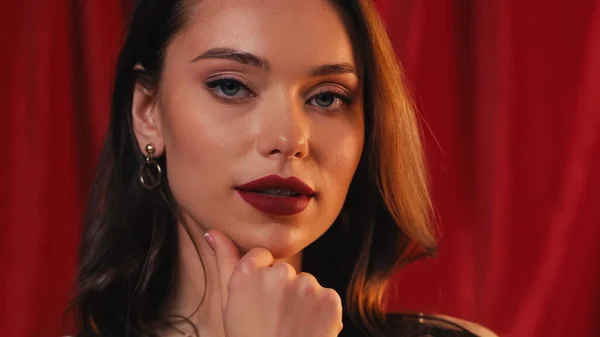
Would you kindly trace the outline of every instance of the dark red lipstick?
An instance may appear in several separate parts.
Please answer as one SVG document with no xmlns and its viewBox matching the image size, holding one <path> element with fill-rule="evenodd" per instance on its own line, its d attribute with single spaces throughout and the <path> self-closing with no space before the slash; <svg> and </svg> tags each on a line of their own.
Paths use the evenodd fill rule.
<svg viewBox="0 0 600 337">
<path fill-rule="evenodd" d="M 288 216 L 297 214 L 303 211 L 308 205 L 315 194 L 314 190 L 309 186 L 296 177 L 283 178 L 277 175 L 269 175 L 241 185 L 236 186 L 236 190 L 243 200 L 260 211 L 277 216 Z"/>
</svg>

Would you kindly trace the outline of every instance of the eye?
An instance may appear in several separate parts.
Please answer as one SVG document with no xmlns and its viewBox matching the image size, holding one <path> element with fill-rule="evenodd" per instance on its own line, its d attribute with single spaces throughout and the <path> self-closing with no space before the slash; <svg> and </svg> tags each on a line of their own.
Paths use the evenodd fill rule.
<svg viewBox="0 0 600 337">
<path fill-rule="evenodd" d="M 247 85 L 236 79 L 227 77 L 222 77 L 206 82 L 207 87 L 216 95 L 221 98 L 231 100 L 243 99 L 246 98 L 253 97 L 253 93 L 249 90 Z"/>
<path fill-rule="evenodd" d="M 320 94 L 315 97 L 315 102 L 318 106 L 323 107 L 329 107 L 333 104 L 336 103 L 336 99 L 340 100 L 332 94 L 330 93 L 322 93 L 324 94 Z"/>
<path fill-rule="evenodd" d="M 308 104 L 314 106 L 328 110 L 334 110 L 339 108 L 344 105 L 350 104 L 352 101 L 351 97 L 343 93 L 329 90 L 318 93 L 313 96 L 308 100 Z"/>
</svg>

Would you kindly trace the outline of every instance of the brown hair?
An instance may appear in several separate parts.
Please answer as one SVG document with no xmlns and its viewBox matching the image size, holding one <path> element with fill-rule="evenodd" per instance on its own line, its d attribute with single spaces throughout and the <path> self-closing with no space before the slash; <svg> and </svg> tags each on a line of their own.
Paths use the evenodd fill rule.
<svg viewBox="0 0 600 337">
<path fill-rule="evenodd" d="M 346 302 L 351 318 L 372 333 L 381 330 L 383 319 L 382 299 L 388 279 L 398 268 L 420 257 L 433 255 L 437 249 L 435 236 L 431 221 L 432 209 L 428 190 L 419 125 L 407 86 L 404 82 L 401 69 L 382 21 L 373 3 L 369 0 L 337 2 L 346 15 L 352 16 L 350 22 L 364 65 L 365 111 L 366 131 L 362 161 L 352 183 L 341 221 L 345 221 L 351 235 L 358 240 L 346 250 L 357 249 L 350 281 L 346 290 Z"/>
<path fill-rule="evenodd" d="M 137 81 L 150 85 L 159 84 L 164 51 L 172 39 L 184 26 L 185 0 L 139 0 L 134 12 L 127 37 L 119 56 L 112 100 L 110 125 L 88 206 L 80 251 L 80 264 L 77 279 L 77 293 L 72 305 L 79 328 L 78 337 L 107 336 L 155 336 L 152 326 L 165 320 L 161 311 L 165 304 L 176 274 L 177 242 L 177 210 L 166 179 L 156 190 L 148 191 L 139 184 L 138 169 L 144 160 L 133 132 L 131 111 L 134 86 Z M 336 289 L 342 296 L 344 304 L 344 330 L 340 336 L 354 335 L 361 331 L 375 335 L 384 332 L 384 319 L 381 300 L 388 279 L 397 268 L 421 256 L 433 253 L 436 248 L 433 231 L 430 225 L 431 204 L 429 200 L 417 119 L 395 55 L 380 18 L 370 0 L 332 0 L 342 13 L 364 66 L 365 145 L 359 165 L 340 216 L 326 233 L 304 251 L 304 269 L 314 274 L 322 285 Z M 142 65 L 145 71 L 133 70 L 137 64 Z M 165 168 L 164 156 L 156 160 Z"/>
</svg>

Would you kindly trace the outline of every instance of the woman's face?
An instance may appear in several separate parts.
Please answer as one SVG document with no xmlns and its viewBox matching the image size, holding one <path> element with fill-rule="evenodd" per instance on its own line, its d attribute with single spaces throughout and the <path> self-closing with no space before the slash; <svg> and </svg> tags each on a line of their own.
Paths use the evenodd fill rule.
<svg viewBox="0 0 600 337">
<path fill-rule="evenodd" d="M 190 25 L 175 38 L 166 50 L 163 73 L 155 101 L 149 98 L 151 94 L 137 87 L 134 98 L 134 127 L 142 150 L 148 142 L 157 147 L 157 155 L 165 154 L 170 187 L 188 224 L 223 231 L 244 251 L 257 246 L 268 248 L 277 259 L 296 254 L 324 233 L 332 224 L 340 212 L 362 151 L 364 135 L 362 84 L 359 78 L 360 66 L 354 56 L 350 38 L 340 15 L 327 0 L 204 0 L 191 7 L 188 16 Z M 285 178 L 296 177 L 313 190 L 314 194 L 290 183 L 294 179 L 259 182 L 253 186 L 240 186 L 260 178 L 273 175 Z"/>
</svg>

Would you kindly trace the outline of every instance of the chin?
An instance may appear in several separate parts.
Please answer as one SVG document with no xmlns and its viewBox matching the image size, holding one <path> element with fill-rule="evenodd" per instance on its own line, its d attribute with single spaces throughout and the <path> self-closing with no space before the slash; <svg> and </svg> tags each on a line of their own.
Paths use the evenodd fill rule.
<svg viewBox="0 0 600 337">
<path fill-rule="evenodd" d="M 265 231 L 261 233 L 257 233 L 251 237 L 246 237 L 239 246 L 245 252 L 246 252 L 255 247 L 262 247 L 270 251 L 275 259 L 285 259 L 296 255 L 309 245 L 311 241 L 305 233 L 301 233 L 297 230 L 292 230 L 288 228 L 281 230 Z"/>
<path fill-rule="evenodd" d="M 270 251 L 273 256 L 275 260 L 280 260 L 289 258 L 294 256 L 300 253 L 307 245 L 283 245 L 279 243 L 274 243 L 264 248 L 266 248 Z"/>
</svg>

